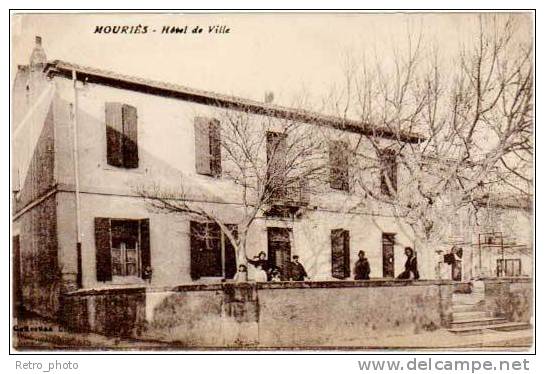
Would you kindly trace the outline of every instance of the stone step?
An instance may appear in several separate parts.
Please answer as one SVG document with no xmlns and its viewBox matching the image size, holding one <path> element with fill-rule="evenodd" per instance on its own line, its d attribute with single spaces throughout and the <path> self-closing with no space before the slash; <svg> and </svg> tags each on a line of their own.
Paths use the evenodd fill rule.
<svg viewBox="0 0 545 374">
<path fill-rule="evenodd" d="M 503 323 L 507 322 L 505 318 L 493 317 L 485 317 L 483 318 L 474 318 L 463 320 L 454 321 L 450 324 L 452 328 L 464 327 L 468 327 L 487 326 Z"/>
<path fill-rule="evenodd" d="M 486 311 L 477 310 L 475 311 L 474 311 L 453 312 L 453 321 L 460 321 L 474 319 L 480 319 L 484 318 L 489 317 Z"/>
<path fill-rule="evenodd" d="M 461 335 L 480 334 L 487 330 L 498 331 L 512 331 L 529 329 L 533 326 L 531 324 L 524 322 L 506 322 L 490 325 L 473 326 L 463 327 L 453 327 L 447 330 L 456 334 Z"/>
<path fill-rule="evenodd" d="M 453 312 L 455 313 L 460 312 L 464 312 L 481 311 L 482 309 L 479 305 L 475 304 L 453 304 L 452 307 Z"/>
<path fill-rule="evenodd" d="M 497 331 L 514 331 L 521 330 L 530 329 L 532 328 L 532 324 L 527 322 L 507 322 L 507 323 L 491 326 L 491 329 Z"/>
</svg>

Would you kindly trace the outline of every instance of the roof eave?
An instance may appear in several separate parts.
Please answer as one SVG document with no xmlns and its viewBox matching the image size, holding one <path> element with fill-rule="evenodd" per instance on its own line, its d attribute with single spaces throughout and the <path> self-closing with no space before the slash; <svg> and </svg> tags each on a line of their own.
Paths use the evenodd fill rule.
<svg viewBox="0 0 545 374">
<path fill-rule="evenodd" d="M 72 71 L 76 71 L 78 79 L 87 82 L 166 97 L 174 98 L 186 101 L 249 112 L 255 114 L 264 115 L 324 126 L 328 126 L 338 129 L 368 136 L 397 140 L 408 143 L 419 143 L 427 139 L 418 133 L 396 132 L 391 130 L 337 117 L 322 115 L 318 113 L 266 104 L 255 101 L 198 90 L 191 91 L 182 89 L 178 86 L 160 82 L 155 82 L 137 78 L 117 75 L 118 74 L 102 71 L 97 71 L 55 60 L 45 65 L 44 72 L 49 76 L 59 76 L 72 79 Z"/>
</svg>

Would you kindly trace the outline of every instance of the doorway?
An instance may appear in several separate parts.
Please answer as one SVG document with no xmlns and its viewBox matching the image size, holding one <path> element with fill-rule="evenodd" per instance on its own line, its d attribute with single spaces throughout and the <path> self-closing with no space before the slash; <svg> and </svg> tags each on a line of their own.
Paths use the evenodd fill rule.
<svg viewBox="0 0 545 374">
<path fill-rule="evenodd" d="M 282 279 L 288 279 L 288 269 L 291 257 L 291 244 L 290 239 L 291 233 L 291 229 L 287 228 L 271 227 L 267 227 L 268 245 L 268 253 L 269 265 L 272 267 L 276 267 L 280 269 Z"/>
</svg>

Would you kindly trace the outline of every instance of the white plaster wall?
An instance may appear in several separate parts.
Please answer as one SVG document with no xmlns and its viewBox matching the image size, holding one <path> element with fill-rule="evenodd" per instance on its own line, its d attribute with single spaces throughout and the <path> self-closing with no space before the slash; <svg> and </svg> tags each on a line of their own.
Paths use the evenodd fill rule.
<svg viewBox="0 0 545 374">
<path fill-rule="evenodd" d="M 92 84 L 78 84 L 79 163 L 81 199 L 83 282 L 85 287 L 97 287 L 96 278 L 94 236 L 94 217 L 150 219 L 151 233 L 151 250 L 154 285 L 169 285 L 190 282 L 189 269 L 189 226 L 186 218 L 152 212 L 144 202 L 135 196 L 136 188 L 154 182 L 165 188 L 178 189 L 182 175 L 188 192 L 194 199 L 228 203 L 237 202 L 240 192 L 232 182 L 195 174 L 195 146 L 193 120 L 195 116 L 214 116 L 216 110 L 208 106 Z M 294 236 L 292 254 L 299 254 L 312 279 L 331 279 L 331 250 L 330 233 L 332 229 L 341 228 L 351 231 L 351 274 L 359 250 L 365 250 L 372 267 L 371 277 L 382 277 L 382 232 L 396 233 L 395 260 L 395 275 L 404 269 L 405 256 L 403 250 L 405 246 L 415 247 L 410 228 L 388 215 L 388 207 L 367 203 L 358 215 L 346 212 L 362 198 L 349 193 L 333 191 L 326 184 L 321 194 L 311 198 L 311 209 L 302 220 L 293 222 L 258 219 L 250 231 L 248 239 L 248 256 L 267 249 L 267 226 L 286 225 L 293 228 Z M 105 103 L 110 101 L 130 104 L 138 109 L 138 139 L 140 163 L 138 169 L 126 169 L 109 166 L 106 162 Z M 71 150 L 72 144 L 69 106 L 73 99 L 72 81 L 56 77 L 58 115 L 57 131 L 60 138 L 57 146 L 59 183 L 70 189 L 74 184 Z M 241 219 L 234 204 L 213 204 L 212 209 L 230 223 L 236 223 Z M 422 278 L 432 278 L 433 270 L 428 254 L 417 249 Z M 360 136 L 336 130 L 328 130 L 336 137 L 345 139 L 355 144 Z M 360 148 L 373 153 L 372 148 L 364 138 Z M 370 175 L 373 185 L 378 187 L 379 176 Z M 63 245 L 68 252 L 73 241 L 66 239 Z M 72 204 L 66 203 L 62 209 L 73 209 Z M 257 158 L 265 159 L 266 155 L 264 150 Z M 404 176 L 400 170 L 400 180 Z"/>
</svg>

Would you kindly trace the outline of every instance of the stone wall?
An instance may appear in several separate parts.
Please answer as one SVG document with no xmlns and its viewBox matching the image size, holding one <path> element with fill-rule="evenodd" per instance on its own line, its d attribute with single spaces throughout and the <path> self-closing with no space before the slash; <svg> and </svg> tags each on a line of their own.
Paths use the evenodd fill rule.
<svg viewBox="0 0 545 374">
<path fill-rule="evenodd" d="M 528 278 L 491 278 L 487 279 L 483 279 L 484 287 L 484 301 L 487 311 L 493 315 L 499 317 L 503 317 L 513 322 L 531 322 L 533 315 L 533 296 L 532 279 Z"/>
<path fill-rule="evenodd" d="M 172 288 L 147 288 L 113 289 L 96 291 L 82 290 L 68 294 L 64 300 L 63 320 L 66 326 L 77 331 L 92 331 L 107 335 L 131 337 L 169 342 L 186 347 L 329 347 L 339 345 L 351 345 L 364 346 L 366 340 L 381 336 L 407 335 L 450 326 L 452 287 L 449 282 L 419 281 L 390 281 L 378 281 L 249 283 L 239 284 L 191 285 Z"/>
<path fill-rule="evenodd" d="M 325 287 L 315 286 L 310 283 L 311 287 L 287 289 L 280 287 L 269 287 L 259 290 L 260 317 L 259 322 L 259 338 L 262 345 L 271 347 L 310 346 L 360 345 L 370 338 L 400 335 L 409 335 L 448 326 L 449 321 L 445 316 L 449 310 L 442 311 L 446 306 L 441 297 L 442 287 L 450 288 L 430 282 L 388 282 L 380 281 L 362 285 L 358 282 L 342 283 L 330 283 Z"/>
</svg>

